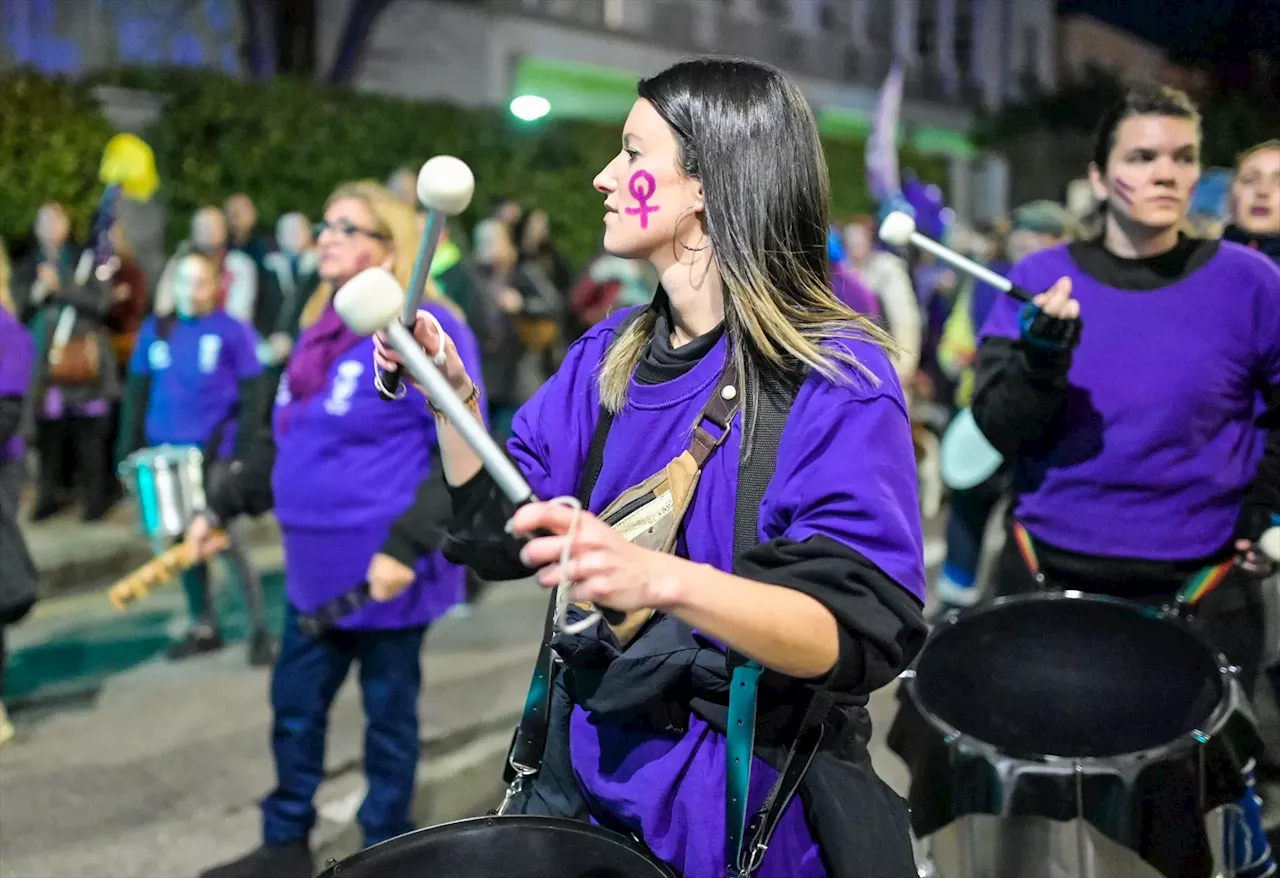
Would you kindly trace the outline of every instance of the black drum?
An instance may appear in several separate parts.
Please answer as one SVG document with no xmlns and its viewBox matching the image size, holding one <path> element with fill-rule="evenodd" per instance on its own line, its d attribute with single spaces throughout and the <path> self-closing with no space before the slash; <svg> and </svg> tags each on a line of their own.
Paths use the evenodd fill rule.
<svg viewBox="0 0 1280 878">
<path fill-rule="evenodd" d="M 319 878 L 531 878 L 673 878 L 671 871 L 627 837 L 593 825 L 565 819 L 536 816 L 505 816 L 467 819 L 419 830 L 387 841 L 364 850 L 326 870 Z"/>
<path fill-rule="evenodd" d="M 907 764 L 913 777 L 909 798 L 915 835 L 926 838 L 961 817 L 974 814 L 1088 821 L 1104 835 L 1139 854 L 1161 873 L 1176 877 L 1207 873 L 1211 857 L 1202 821 L 1209 811 L 1237 800 L 1244 793 L 1240 769 L 1261 747 L 1233 671 L 1191 624 L 1148 607 L 1105 597 L 1069 592 L 1014 596 L 936 628 L 899 689 L 900 708 L 887 743 Z"/>
</svg>

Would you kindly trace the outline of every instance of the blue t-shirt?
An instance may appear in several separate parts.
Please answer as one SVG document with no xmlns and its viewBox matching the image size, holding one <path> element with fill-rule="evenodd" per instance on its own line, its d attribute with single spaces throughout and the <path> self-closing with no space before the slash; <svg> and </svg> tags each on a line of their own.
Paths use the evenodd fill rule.
<svg viewBox="0 0 1280 878">
<path fill-rule="evenodd" d="M 170 443 L 206 446 L 220 427 L 223 435 L 216 451 L 219 457 L 230 457 L 234 450 L 241 381 L 261 376 L 262 368 L 257 358 L 253 330 L 246 324 L 221 310 L 200 318 L 174 320 L 162 339 L 157 318 L 151 317 L 143 325 L 129 365 L 129 374 L 151 378 L 145 425 L 146 440 L 151 445 Z"/>
</svg>

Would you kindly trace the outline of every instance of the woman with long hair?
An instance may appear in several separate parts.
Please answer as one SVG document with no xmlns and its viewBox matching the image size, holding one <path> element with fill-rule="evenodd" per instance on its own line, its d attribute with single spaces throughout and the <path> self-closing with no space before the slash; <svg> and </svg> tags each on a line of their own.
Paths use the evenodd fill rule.
<svg viewBox="0 0 1280 878">
<path fill-rule="evenodd" d="M 1030 254 L 1014 267 L 1009 278 L 1027 290 L 1043 291 L 1027 306 L 1003 296 L 988 315 L 980 344 L 972 412 L 980 429 L 1013 467 L 1012 531 L 999 564 L 998 583 L 1005 592 L 1072 589 L 1156 604 L 1168 603 L 1190 583 L 1226 576 L 1199 604 L 1197 616 L 1211 640 L 1240 668 L 1246 691 L 1252 691 L 1262 655 L 1263 620 L 1259 584 L 1269 564 L 1254 543 L 1280 512 L 1280 271 L 1264 257 L 1236 244 L 1191 238 L 1180 232 L 1200 173 L 1200 119 L 1194 104 L 1177 89 L 1136 89 L 1101 119 L 1088 176 L 1105 216 L 1102 235 Z M 1208 874 L 1208 850 L 1199 833 L 1163 833 L 1155 857 L 1170 864 L 1170 874 Z M 1234 865 L 1238 876 L 1270 875 L 1275 866 L 1262 841 Z M 1272 411 L 1258 419 L 1268 397 Z"/>
<path fill-rule="evenodd" d="M 559 654 L 542 768 L 515 798 L 515 810 L 594 821 L 638 840 L 684 878 L 721 878 L 731 864 L 757 859 L 759 877 L 897 878 L 914 873 L 904 804 L 874 773 L 867 754 L 868 696 L 904 670 L 923 642 L 924 572 L 909 419 L 884 332 L 837 301 L 828 282 L 826 165 L 811 112 L 801 92 L 773 68 L 753 61 L 716 58 L 683 62 L 640 82 L 618 153 L 593 181 L 604 200 L 605 248 L 620 257 L 648 259 L 662 281 L 651 305 L 610 315 L 575 342 L 557 372 L 517 414 L 508 451 L 539 499 L 579 497 L 581 511 L 564 502 L 534 502 L 513 511 L 452 423 L 440 428 L 442 457 L 457 523 L 446 551 L 490 580 L 536 574 L 543 587 L 557 586 L 555 651 Z M 427 355 L 445 354 L 444 373 L 461 397 L 474 393 L 470 369 L 428 321 L 419 320 L 414 332 Z M 755 679 L 757 723 L 728 717 L 746 703 L 729 693 Z M 786 753 L 792 752 L 807 771 L 778 773 Z M 579 602 L 612 608 L 606 621 L 596 621 Z"/>
<path fill-rule="evenodd" d="M 324 775 L 324 745 L 330 706 L 353 663 L 358 662 L 366 716 L 365 765 L 369 791 L 357 816 L 369 846 L 413 829 L 410 814 L 419 749 L 420 652 L 427 627 L 464 598 L 466 570 L 445 561 L 436 550 L 448 518 L 448 500 L 436 455 L 435 419 L 422 394 L 409 388 L 391 403 L 380 398 L 373 382 L 373 343 L 346 328 L 331 303 L 334 292 L 364 269 L 383 265 L 407 288 L 418 237 L 414 211 L 378 183 L 362 182 L 340 186 L 328 199 L 318 233 L 320 285 L 303 310 L 301 334 L 281 380 L 269 434 L 246 454 L 210 496 L 213 519 L 199 518 L 187 534 L 201 556 L 209 554 L 212 521 L 273 508 L 284 538 L 287 601 L 282 641 L 271 687 L 276 788 L 263 800 L 263 846 L 243 858 L 205 873 L 211 878 L 309 878 L 315 873 L 307 838 L 317 818 L 312 799 Z M 424 307 L 459 344 L 467 368 L 478 374 L 478 351 L 458 310 L 429 283 Z M 336 620 L 336 626 L 320 633 L 304 631 L 299 619 L 321 611 L 365 581 L 374 600 Z"/>
<path fill-rule="evenodd" d="M 18 509 L 22 487 L 25 480 L 25 447 L 21 433 L 24 405 L 29 389 L 34 361 L 34 342 L 18 318 L 11 289 L 11 266 L 4 243 L 0 239 L 0 698 L 3 694 L 5 655 L 4 628 L 21 619 L 33 606 L 36 598 L 36 572 L 18 524 Z M 13 739 L 15 732 L 0 701 L 0 746 Z"/>
</svg>

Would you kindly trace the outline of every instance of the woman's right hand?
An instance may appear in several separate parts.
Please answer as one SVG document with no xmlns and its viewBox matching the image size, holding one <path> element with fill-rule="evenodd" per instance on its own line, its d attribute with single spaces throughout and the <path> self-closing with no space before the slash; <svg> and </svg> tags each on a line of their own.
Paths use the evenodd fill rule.
<svg viewBox="0 0 1280 878">
<path fill-rule="evenodd" d="M 436 322 L 427 312 L 419 311 L 413 329 L 413 336 L 429 359 L 436 363 L 458 396 L 465 397 L 471 393 L 472 381 L 452 339 L 438 327 Z M 386 340 L 383 332 L 374 335 L 375 347 L 375 363 L 384 371 L 398 369 L 403 360 Z M 443 349 L 443 364 L 439 364 L 439 355 Z M 417 387 L 425 395 L 425 389 Z"/>
<path fill-rule="evenodd" d="M 1080 313 L 1079 301 L 1072 298 L 1072 282 L 1070 276 L 1063 276 L 1049 290 L 1034 297 L 1033 301 L 1047 316 L 1064 320 L 1070 320 L 1079 319 Z"/>
<path fill-rule="evenodd" d="M 188 526 L 184 539 L 184 544 L 190 547 L 193 562 L 197 563 L 211 558 L 219 552 L 225 544 L 220 533 L 214 529 L 209 519 L 203 515 L 196 515 Z"/>
</svg>

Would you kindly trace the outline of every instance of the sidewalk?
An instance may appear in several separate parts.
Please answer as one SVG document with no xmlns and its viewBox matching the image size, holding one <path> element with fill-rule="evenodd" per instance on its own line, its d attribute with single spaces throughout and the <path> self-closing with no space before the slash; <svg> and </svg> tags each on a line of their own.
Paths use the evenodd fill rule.
<svg viewBox="0 0 1280 878">
<path fill-rule="evenodd" d="M 157 660 L 108 678 L 76 703 L 40 703 L 18 714 L 19 738 L 0 753 L 0 873 L 7 878 L 93 877 L 99 878 L 183 878 L 253 848 L 259 841 L 258 799 L 270 789 L 273 772 L 269 751 L 268 672 L 248 669 L 242 649 L 230 647 L 215 655 L 177 664 Z M 501 763 L 524 698 L 546 601 L 538 590 L 514 584 L 492 589 L 469 616 L 444 619 L 428 635 L 424 663 L 425 683 L 422 701 L 424 755 L 414 816 L 422 825 L 483 813 L 501 793 Z M 360 839 L 352 821 L 362 793 L 360 765 L 363 728 L 357 686 L 349 680 L 334 704 L 327 753 L 327 778 L 318 798 L 323 818 L 312 839 L 322 856 L 343 856 L 357 849 Z"/>
</svg>

